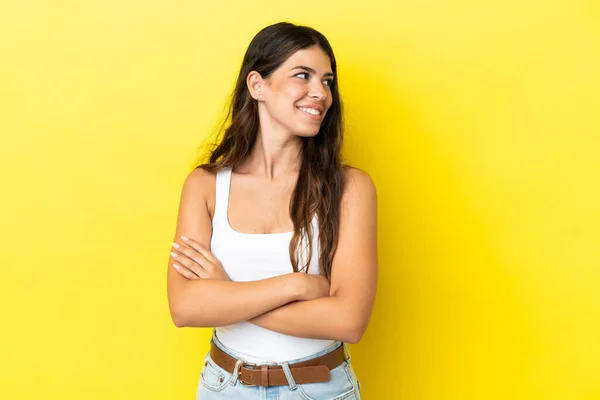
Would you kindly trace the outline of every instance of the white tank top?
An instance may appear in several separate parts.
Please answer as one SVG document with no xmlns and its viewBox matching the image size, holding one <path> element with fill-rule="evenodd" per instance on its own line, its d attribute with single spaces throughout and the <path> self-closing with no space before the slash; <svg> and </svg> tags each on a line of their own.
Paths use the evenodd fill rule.
<svg viewBox="0 0 600 400">
<path fill-rule="evenodd" d="M 228 167 L 217 172 L 216 177 L 216 192 L 215 207 L 212 225 L 211 251 L 221 263 L 232 281 L 249 281 L 260 280 L 293 272 L 292 265 L 289 256 L 289 244 L 294 232 L 263 234 L 253 234 L 243 233 L 233 230 L 229 223 L 227 214 L 232 168 Z M 214 328 L 219 340 L 247 361 L 254 363 L 276 363 L 305 357 L 321 351 L 330 346 L 335 341 L 295 337 L 269 330 L 247 322 L 241 322 L 232 325 Z M 313 238 L 313 255 L 309 267 L 309 274 L 319 274 L 319 248 L 317 215 L 312 220 Z M 300 269 L 308 252 L 307 240 L 304 240 L 304 252 L 299 264 Z"/>
</svg>

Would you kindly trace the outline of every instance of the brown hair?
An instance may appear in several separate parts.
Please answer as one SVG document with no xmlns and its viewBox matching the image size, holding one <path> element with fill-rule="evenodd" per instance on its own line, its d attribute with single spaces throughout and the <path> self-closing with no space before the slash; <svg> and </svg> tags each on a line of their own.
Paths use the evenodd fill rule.
<svg viewBox="0 0 600 400">
<path fill-rule="evenodd" d="M 343 134 L 342 106 L 337 83 L 336 60 L 329 42 L 323 35 L 314 29 L 306 26 L 298 26 L 288 22 L 280 22 L 264 28 L 253 38 L 245 54 L 240 70 L 220 132 L 224 132 L 219 143 L 215 143 L 210 153 L 209 162 L 196 166 L 212 172 L 234 165 L 249 155 L 256 138 L 259 126 L 258 106 L 250 94 L 246 84 L 246 78 L 253 69 L 266 79 L 288 58 L 298 50 L 317 45 L 329 56 L 334 79 L 331 84 L 332 103 L 315 137 L 302 137 L 301 162 L 300 171 L 292 197 L 289 211 L 294 227 L 294 233 L 290 242 L 289 253 L 294 272 L 301 270 L 307 271 L 313 252 L 313 233 L 311 227 L 312 216 L 317 213 L 319 228 L 319 269 L 321 274 L 330 280 L 333 257 L 335 253 L 339 234 L 340 204 L 345 182 L 341 154 Z M 299 270 L 297 251 L 302 243 L 301 233 L 304 229 L 307 233 L 308 243 L 308 257 L 305 264 Z M 232 122 L 223 130 L 230 117 Z"/>
</svg>

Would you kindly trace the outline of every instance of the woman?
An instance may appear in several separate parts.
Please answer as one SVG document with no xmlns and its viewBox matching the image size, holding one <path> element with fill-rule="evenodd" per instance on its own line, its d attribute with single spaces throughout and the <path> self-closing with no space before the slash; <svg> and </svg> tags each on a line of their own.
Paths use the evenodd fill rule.
<svg viewBox="0 0 600 400">
<path fill-rule="evenodd" d="M 314 29 L 289 23 L 279 23 L 264 28 L 253 38 L 245 55 L 229 109 L 230 124 L 225 130 L 222 140 L 210 155 L 209 163 L 201 165 L 189 174 L 183 185 L 175 237 L 168 270 L 168 300 L 173 321 L 177 327 L 214 327 L 210 350 L 204 360 L 197 391 L 197 399 L 360 399 L 360 388 L 344 342 L 357 343 L 366 329 L 371 313 L 377 284 L 376 195 L 372 180 L 365 172 L 342 164 L 342 107 L 336 82 L 336 60 L 327 39 Z"/>
</svg>

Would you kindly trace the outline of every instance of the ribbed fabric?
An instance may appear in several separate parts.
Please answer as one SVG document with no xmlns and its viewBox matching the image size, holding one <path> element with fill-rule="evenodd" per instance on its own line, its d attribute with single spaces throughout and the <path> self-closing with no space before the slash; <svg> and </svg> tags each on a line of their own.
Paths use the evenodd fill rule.
<svg viewBox="0 0 600 400">
<path fill-rule="evenodd" d="M 292 265 L 289 256 L 289 244 L 294 232 L 266 234 L 251 234 L 235 231 L 231 228 L 227 215 L 232 170 L 231 167 L 218 171 L 216 177 L 216 195 L 211 244 L 211 251 L 221 263 L 232 281 L 249 281 L 260 280 L 293 272 Z M 215 334 L 222 343 L 242 356 L 246 361 L 256 363 L 282 362 L 312 355 L 330 346 L 335 341 L 294 337 L 269 330 L 247 322 L 242 322 L 231 325 L 215 328 Z M 309 274 L 319 274 L 318 220 L 316 214 L 312 221 L 313 237 L 313 254 L 309 268 Z M 305 251 L 304 257 L 308 254 L 306 240 Z"/>
</svg>

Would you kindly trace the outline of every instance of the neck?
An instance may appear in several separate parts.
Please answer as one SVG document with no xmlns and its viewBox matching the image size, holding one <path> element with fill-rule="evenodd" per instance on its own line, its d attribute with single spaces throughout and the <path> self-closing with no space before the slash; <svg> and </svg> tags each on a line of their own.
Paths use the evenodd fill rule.
<svg viewBox="0 0 600 400">
<path fill-rule="evenodd" d="M 297 136 L 288 136 L 287 139 L 284 135 L 264 134 L 260 129 L 250 154 L 244 162 L 236 169 L 241 172 L 262 177 L 270 181 L 274 181 L 279 177 L 297 174 L 300 169 L 301 161 L 302 139 Z"/>
</svg>

